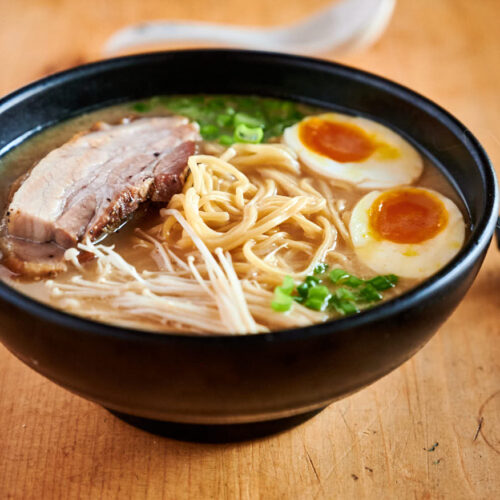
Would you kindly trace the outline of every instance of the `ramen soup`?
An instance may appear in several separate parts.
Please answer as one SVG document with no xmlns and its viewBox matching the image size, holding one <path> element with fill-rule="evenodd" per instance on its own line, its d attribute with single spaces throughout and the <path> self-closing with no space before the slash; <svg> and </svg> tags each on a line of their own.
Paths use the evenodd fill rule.
<svg viewBox="0 0 500 500">
<path fill-rule="evenodd" d="M 5 208 L 1 225 L 2 279 L 22 293 L 64 311 L 103 322 L 157 332 L 182 332 L 200 334 L 248 334 L 300 327 L 356 314 L 397 296 L 437 272 L 453 258 L 463 245 L 466 229 L 462 204 L 447 179 L 404 138 L 375 121 L 274 99 L 237 96 L 171 96 L 101 109 L 45 130 L 5 155 L 0 161 L 4 182 L 2 195 Z"/>
</svg>

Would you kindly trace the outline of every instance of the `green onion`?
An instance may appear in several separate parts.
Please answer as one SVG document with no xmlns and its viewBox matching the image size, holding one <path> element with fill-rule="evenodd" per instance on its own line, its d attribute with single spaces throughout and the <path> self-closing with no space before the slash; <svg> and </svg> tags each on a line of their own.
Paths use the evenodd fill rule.
<svg viewBox="0 0 500 500">
<path fill-rule="evenodd" d="M 212 140 L 216 138 L 218 136 L 219 132 L 219 128 L 216 126 L 212 124 L 207 124 L 200 127 L 200 132 L 204 139 L 207 140 Z"/>
<path fill-rule="evenodd" d="M 136 111 L 136 112 L 143 113 L 151 111 L 153 107 L 150 102 L 138 102 L 132 105 L 132 109 Z"/>
<path fill-rule="evenodd" d="M 216 121 L 217 125 L 220 127 L 224 127 L 228 126 L 232 123 L 233 119 L 231 115 L 227 114 L 221 114 L 217 116 Z"/>
<path fill-rule="evenodd" d="M 285 276 L 282 285 L 275 288 L 274 293 L 273 301 L 271 303 L 271 307 L 276 311 L 280 312 L 284 312 L 288 311 L 291 307 L 294 299 L 291 295 L 295 289 L 295 282 L 291 276 Z"/>
<path fill-rule="evenodd" d="M 329 277 L 332 282 L 332 283 L 336 284 L 342 280 L 342 279 L 346 279 L 350 277 L 350 274 L 345 271 L 346 270 L 340 269 L 335 269 L 331 271 L 330 270 Z"/>
<path fill-rule="evenodd" d="M 328 265 L 324 263 L 319 263 L 314 269 L 313 273 L 316 274 L 321 274 L 327 271 L 328 269 Z"/>
<path fill-rule="evenodd" d="M 338 288 L 335 292 L 335 294 L 338 299 L 351 300 L 353 301 L 356 300 L 356 296 L 350 291 L 348 289 L 344 288 L 340 287 L 342 288 Z"/>
<path fill-rule="evenodd" d="M 281 101 L 276 99 L 268 99 L 263 102 L 263 107 L 264 111 L 268 114 L 272 114 L 281 109 Z"/>
<path fill-rule="evenodd" d="M 359 312 L 359 310 L 355 303 L 351 301 L 339 299 L 339 298 L 334 296 L 330 301 L 330 305 L 332 305 L 340 314 L 345 315 L 349 315 L 354 314 Z"/>
<path fill-rule="evenodd" d="M 399 281 L 399 277 L 396 275 L 392 274 L 388 274 L 388 275 L 383 276 L 392 283 L 390 284 L 396 285 L 398 282 Z"/>
<path fill-rule="evenodd" d="M 341 310 L 342 310 L 345 315 L 349 315 L 357 313 L 359 313 L 359 310 L 355 303 L 348 301 L 342 301 L 340 305 Z"/>
<path fill-rule="evenodd" d="M 320 282 L 320 280 L 316 277 L 311 275 L 306 277 L 305 282 L 308 286 L 315 286 L 319 284 Z"/>
<path fill-rule="evenodd" d="M 386 290 L 395 286 L 400 278 L 393 274 L 378 276 L 366 282 L 370 284 L 380 291 Z"/>
<path fill-rule="evenodd" d="M 329 290 L 326 286 L 322 285 L 318 285 L 316 286 L 310 287 L 308 291 L 308 299 L 311 298 L 316 298 L 324 300 L 325 299 L 330 295 L 330 291 Z"/>
<path fill-rule="evenodd" d="M 292 307 L 293 301 L 291 295 L 286 293 L 279 286 L 275 288 L 273 301 L 271 302 L 271 306 L 274 311 L 280 312 L 284 312 L 288 311 Z"/>
<path fill-rule="evenodd" d="M 307 283 L 303 283 L 299 285 L 298 285 L 296 289 L 297 290 L 298 296 L 294 297 L 294 299 L 298 302 L 303 302 L 307 297 L 309 286 Z"/>
<path fill-rule="evenodd" d="M 251 143 L 255 144 L 261 142 L 264 136 L 263 129 L 259 127 L 250 127 L 242 123 L 241 123 L 236 126 L 234 133 L 234 138 L 236 142 Z"/>
<path fill-rule="evenodd" d="M 352 275 L 351 275 L 346 279 L 342 279 L 340 280 L 342 284 L 349 286 L 349 287 L 356 288 L 360 286 L 365 283 L 365 281 Z"/>
<path fill-rule="evenodd" d="M 391 288 L 398 282 L 398 276 L 391 274 L 382 276 L 378 276 L 366 281 L 350 274 L 341 268 L 331 270 L 328 276 L 331 283 L 329 287 L 322 284 L 321 275 L 328 271 L 328 265 L 321 263 L 314 268 L 314 275 L 306 276 L 305 281 L 294 288 L 293 281 L 289 276 L 288 286 L 285 286 L 285 279 L 282 285 L 288 294 L 292 290 L 296 290 L 296 294 L 291 298 L 297 302 L 302 303 L 307 307 L 316 310 L 324 310 L 326 306 L 343 315 L 350 315 L 359 312 L 361 306 L 368 307 L 367 304 L 379 301 L 383 298 L 381 291 Z M 332 288 L 332 284 L 337 286 Z"/>
<path fill-rule="evenodd" d="M 342 269 L 333 269 L 328 275 L 331 283 L 329 287 L 322 284 L 321 275 L 328 271 L 328 266 L 320 262 L 314 269 L 314 275 L 307 276 L 303 282 L 296 286 L 290 275 L 285 277 L 281 286 L 275 289 L 275 293 L 279 294 L 279 300 L 275 297 L 276 306 L 284 310 L 291 307 L 290 302 L 285 296 L 290 296 L 291 300 L 300 303 L 311 309 L 321 311 L 328 307 L 335 310 L 342 315 L 351 315 L 359 312 L 361 306 L 366 307 L 371 303 L 379 301 L 383 298 L 381 291 L 391 288 L 398 282 L 398 277 L 392 274 L 375 277 L 366 281 L 350 274 Z M 332 284 L 337 286 L 332 288 Z"/>
<path fill-rule="evenodd" d="M 283 280 L 283 282 L 281 286 L 280 285 L 281 290 L 289 295 L 294 291 L 295 287 L 295 283 L 292 277 L 290 276 L 285 276 Z"/>
<path fill-rule="evenodd" d="M 222 145 L 227 146 L 229 146 L 233 144 L 234 143 L 234 139 L 233 137 L 226 134 L 222 134 L 224 135 L 219 136 L 218 142 Z"/>
<path fill-rule="evenodd" d="M 226 106 L 225 99 L 224 99 L 220 97 L 210 98 L 206 103 L 206 108 L 211 111 L 218 112 L 222 111 L 224 110 Z"/>
<path fill-rule="evenodd" d="M 288 101 L 285 101 L 281 103 L 280 111 L 283 115 L 288 117 L 293 116 L 296 110 L 296 108 L 293 103 Z"/>
<path fill-rule="evenodd" d="M 306 307 L 317 310 L 322 310 L 327 304 L 328 300 L 327 300 L 330 296 L 330 291 L 326 286 L 322 285 L 315 285 L 317 286 L 312 286 L 308 289 L 307 298 L 304 304 Z"/>
<path fill-rule="evenodd" d="M 304 116 L 293 102 L 274 99 L 225 95 L 223 96 L 204 96 L 196 95 L 191 97 L 181 96 L 161 96 L 133 105 L 133 109 L 139 112 L 145 112 L 149 111 L 159 104 L 173 112 L 187 117 L 200 125 L 203 138 L 207 140 L 215 140 L 224 145 L 228 146 L 234 142 L 259 143 L 272 137 L 281 135 L 284 129 L 295 124 Z M 217 133 L 213 127 L 204 129 L 210 125 L 218 128 Z M 245 125 L 247 129 L 239 126 Z"/>
<path fill-rule="evenodd" d="M 311 299 L 307 299 L 304 305 L 310 309 L 321 311 L 324 307 L 324 300 L 320 299 L 310 298 Z"/>
<path fill-rule="evenodd" d="M 267 130 L 265 135 L 266 135 L 267 140 L 269 138 L 281 136 L 285 128 L 287 128 L 286 124 L 282 123 L 277 123 L 279 124 L 274 125 Z"/>
<path fill-rule="evenodd" d="M 233 119 L 235 126 L 242 125 L 249 127 L 258 127 L 260 128 L 265 126 L 265 122 L 258 118 L 242 112 L 239 112 L 235 114 Z"/>
<path fill-rule="evenodd" d="M 378 301 L 382 299 L 382 294 L 379 293 L 375 287 L 368 283 L 365 287 L 360 290 L 359 295 L 359 299 L 363 302 L 373 302 Z"/>
</svg>

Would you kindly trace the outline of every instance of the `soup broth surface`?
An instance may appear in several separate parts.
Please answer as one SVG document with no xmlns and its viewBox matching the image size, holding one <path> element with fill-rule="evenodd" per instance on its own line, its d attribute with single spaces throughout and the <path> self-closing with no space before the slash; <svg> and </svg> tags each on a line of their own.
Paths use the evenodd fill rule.
<svg viewBox="0 0 500 500">
<path fill-rule="evenodd" d="M 85 286 L 78 292 L 65 292 L 59 285 L 72 285 L 75 279 L 83 276 L 85 282 L 100 282 L 102 271 L 99 267 L 98 258 L 82 264 L 84 270 L 70 265 L 67 271 L 50 278 L 30 279 L 15 274 L 0 264 L 1 279 L 24 294 L 48 305 L 79 315 L 105 322 L 159 332 L 183 332 L 198 333 L 197 327 L 178 320 L 175 314 L 162 316 L 151 314 L 148 304 L 141 313 L 141 307 L 125 303 L 119 306 L 109 305 L 108 296 L 97 293 L 85 295 Z M 1 202 L 5 208 L 8 204 L 10 186 L 18 177 L 27 172 L 51 151 L 71 139 L 75 134 L 88 130 L 97 122 L 116 124 L 125 117 L 169 116 L 175 112 L 167 107 L 148 103 L 144 106 L 129 103 L 113 106 L 88 113 L 49 128 L 27 140 L 0 159 L 0 173 L 3 179 L 0 189 Z M 115 252 L 140 273 L 166 272 L 159 250 L 143 234 L 158 236 L 168 216 L 160 212 L 166 204 L 150 204 L 143 207 L 120 229 L 106 237 L 101 243 L 107 247 L 113 246 Z M 275 287 L 280 287 L 284 277 L 267 277 L 260 283 L 264 271 L 244 264 L 243 245 L 231 249 L 230 253 L 238 278 L 261 288 L 264 295 L 249 306 L 256 323 L 265 326 L 259 332 L 301 325 L 279 320 L 291 314 L 270 305 L 276 298 Z M 299 153 L 299 170 L 295 175 L 298 186 L 303 179 L 314 190 L 321 194 L 323 183 L 329 184 L 341 220 L 347 231 L 355 205 L 373 189 L 361 188 L 354 184 L 333 180 L 320 174 L 303 161 Z M 329 268 L 316 273 L 318 283 L 314 286 L 326 285 L 332 294 L 336 293 L 328 274 L 331 270 L 340 269 L 361 280 L 370 280 L 381 274 L 375 271 L 360 259 L 351 242 L 344 240 L 336 230 L 332 252 L 339 256 L 328 258 L 328 251 L 323 261 Z M 442 173 L 424 157 L 422 174 L 412 186 L 427 188 L 439 193 L 457 205 L 465 218 L 461 199 Z M 195 248 L 188 245 L 179 224 L 173 224 L 170 234 L 172 241 L 158 239 L 169 252 L 170 260 L 188 262 L 188 255 L 194 255 L 202 276 L 208 283 L 207 270 Z M 280 239 L 263 251 L 256 251 L 255 255 L 264 262 L 279 266 L 281 256 L 275 263 L 271 254 L 282 255 L 291 270 L 301 270 L 310 256 L 306 250 L 286 253 L 288 248 L 280 248 Z M 280 223 L 275 233 L 269 232 L 271 236 L 281 231 L 286 233 L 288 238 L 316 248 L 321 234 L 310 236 L 301 224 L 291 219 Z M 399 277 L 396 285 L 382 291 L 383 300 L 360 306 L 360 311 L 392 298 L 414 287 L 426 278 Z M 229 147 L 213 139 L 203 139 L 198 145 L 198 155 L 210 155 L 217 159 Z M 311 310 L 310 323 L 341 317 L 338 309 L 325 307 L 321 310 Z M 268 165 L 264 165 L 260 174 L 258 166 L 247 174 L 256 185 L 265 185 L 269 178 Z M 327 111 L 298 105 L 301 116 L 320 115 Z M 264 138 L 263 143 L 280 144 L 283 140 L 282 135 Z M 270 316 L 277 318 L 275 323 L 265 323 L 264 304 L 268 304 Z M 369 146 L 367 135 L 363 146 L 368 156 L 375 146 Z M 220 230 L 220 222 L 208 222 L 213 231 Z M 196 301 L 197 307 L 203 308 L 209 297 Z M 294 277 L 296 287 L 304 281 L 304 277 Z M 253 131 L 259 127 L 246 126 L 243 131 Z M 345 141 L 352 141 L 352 132 L 348 131 Z M 332 148 L 331 144 L 322 142 L 321 148 Z M 317 227 L 322 219 L 317 217 L 313 224 Z M 360 289 L 353 287 L 350 291 L 356 295 Z M 188 278 L 188 271 L 183 271 L 181 277 Z M 138 311 L 131 315 L 123 311 Z M 214 325 L 218 325 L 219 319 L 214 318 Z M 179 203 L 172 200 L 169 207 Z M 214 257 L 214 249 L 207 244 Z M 290 294 L 296 296 L 296 290 Z"/>
</svg>

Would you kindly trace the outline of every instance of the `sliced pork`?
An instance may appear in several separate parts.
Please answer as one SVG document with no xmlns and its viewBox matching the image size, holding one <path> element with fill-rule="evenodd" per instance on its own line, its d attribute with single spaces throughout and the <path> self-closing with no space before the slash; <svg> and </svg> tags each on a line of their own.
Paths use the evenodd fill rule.
<svg viewBox="0 0 500 500">
<path fill-rule="evenodd" d="M 165 202 L 182 189 L 188 157 L 194 153 L 196 141 L 200 139 L 197 126 L 182 116 L 138 119 L 117 125 L 99 124 L 96 130 L 78 136 L 51 152 L 36 165 L 14 193 L 5 216 L 3 246 L 6 264 L 16 271 L 32 275 L 44 275 L 59 271 L 64 267 L 62 256 L 65 249 L 73 247 L 85 237 L 95 241 L 105 232 L 117 227 L 144 202 L 148 200 Z"/>
</svg>

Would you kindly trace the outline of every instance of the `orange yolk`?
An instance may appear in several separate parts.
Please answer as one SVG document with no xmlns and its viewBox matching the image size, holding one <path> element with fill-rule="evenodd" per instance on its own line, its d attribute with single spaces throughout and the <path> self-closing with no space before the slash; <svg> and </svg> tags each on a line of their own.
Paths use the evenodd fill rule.
<svg viewBox="0 0 500 500">
<path fill-rule="evenodd" d="M 426 191 L 416 188 L 403 188 L 401 189 L 388 191 L 380 195 L 373 203 L 369 215 L 370 225 L 375 234 L 382 239 L 389 240 L 396 243 L 411 244 L 420 243 L 432 238 L 445 228 L 448 220 L 448 213 L 442 201 Z"/>
<path fill-rule="evenodd" d="M 359 162 L 364 160 L 370 156 L 375 150 L 376 146 L 367 134 L 360 128 L 354 125 L 343 123 L 338 123 L 313 117 L 300 123 L 299 128 L 299 137 L 301 142 L 309 149 L 315 152 L 338 162 Z"/>
</svg>

